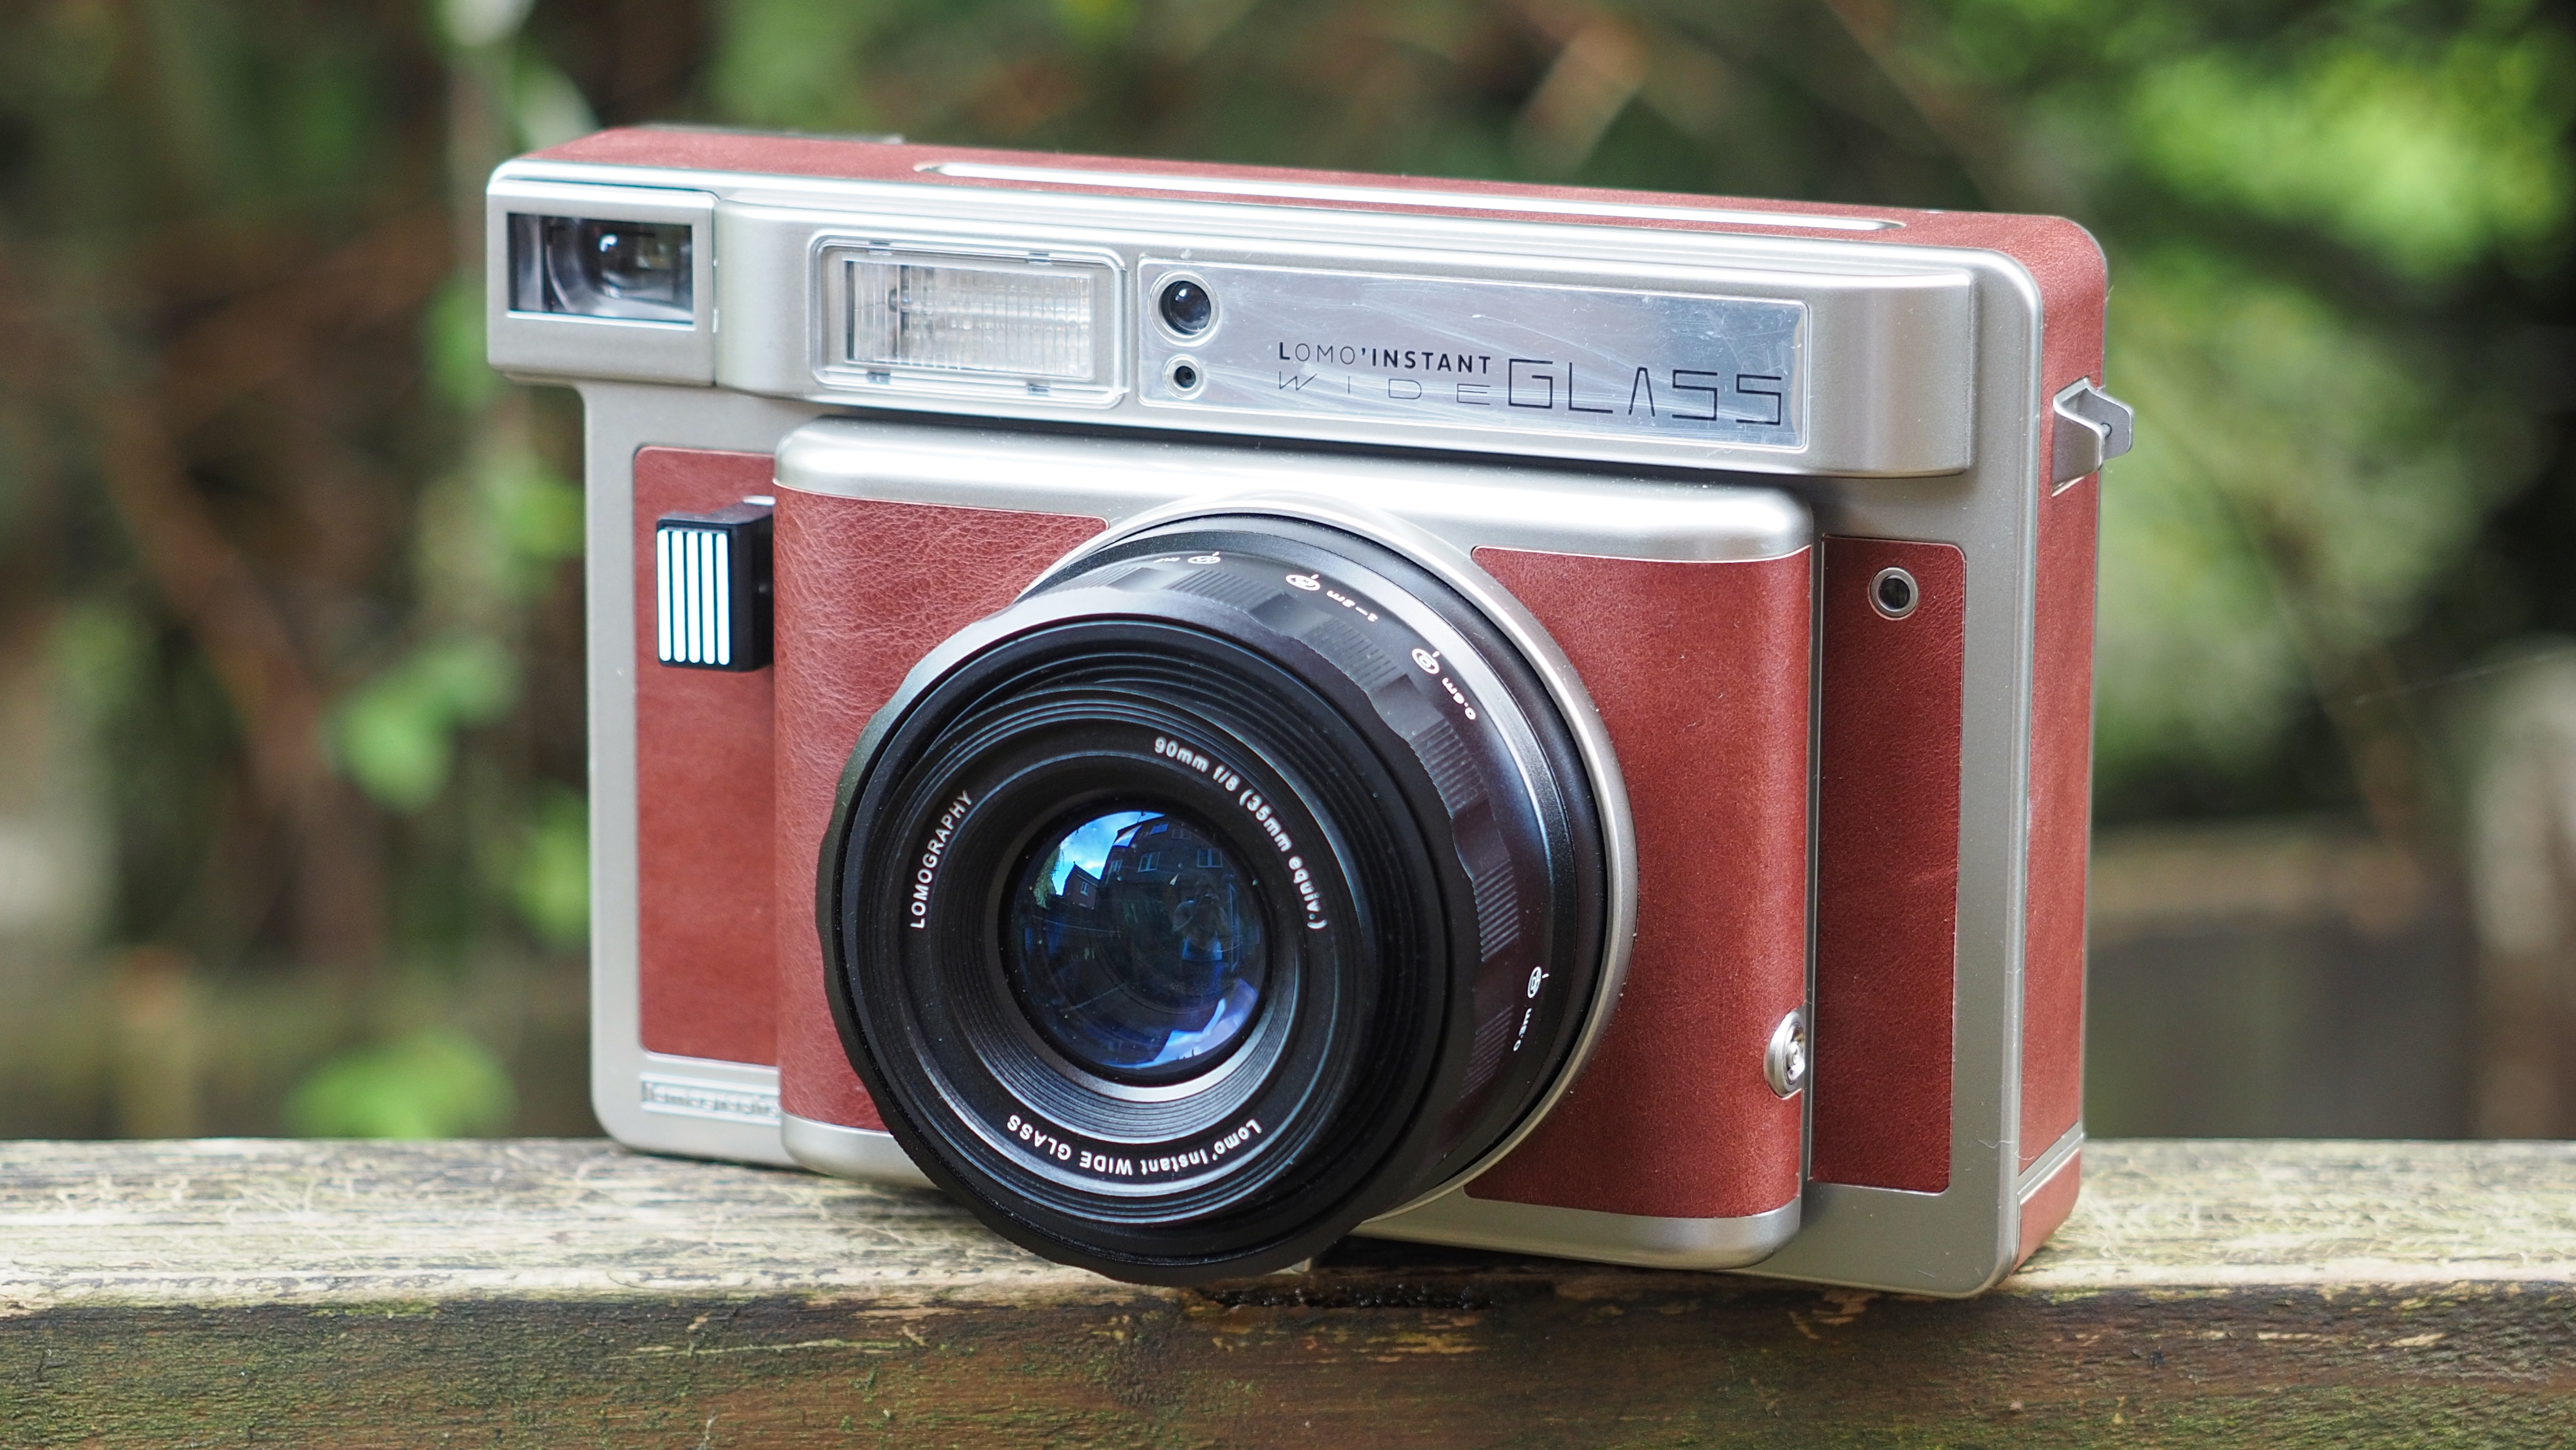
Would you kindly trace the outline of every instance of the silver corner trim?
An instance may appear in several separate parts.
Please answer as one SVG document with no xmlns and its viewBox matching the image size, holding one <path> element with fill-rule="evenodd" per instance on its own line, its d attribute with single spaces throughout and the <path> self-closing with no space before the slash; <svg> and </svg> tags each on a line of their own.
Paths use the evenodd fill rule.
<svg viewBox="0 0 2576 1450">
<path fill-rule="evenodd" d="M 1071 185 L 1288 202 L 1325 202 L 1426 207 L 1467 211 L 1609 219 L 1665 220 L 1857 233 L 1902 229 L 1904 223 L 1893 219 L 1585 200 L 1397 185 L 1378 186 L 1296 182 L 1082 168 L 950 161 L 918 163 L 915 170 L 951 179 L 1046 185 Z"/>
<path fill-rule="evenodd" d="M 2078 379 L 2052 398 L 2052 411 L 2059 426 L 2054 430 L 2051 485 L 2059 488 L 2097 471 L 2107 461 L 2129 452 L 2133 445 L 2133 409 L 2094 386 L 2089 379 Z"/>
<path fill-rule="evenodd" d="M 1634 1266 L 1699 1270 L 1740 1268 L 1766 1259 L 1798 1232 L 1802 1206 L 1796 1198 L 1774 1210 L 1743 1217 L 1694 1219 L 1641 1216 L 1471 1198 L 1459 1187 L 1364 1224 L 1355 1232 L 1369 1237 L 1547 1255 Z"/>
<path fill-rule="evenodd" d="M 775 1089 L 646 1072 L 638 1077 L 640 1105 L 647 1112 L 753 1124 L 775 1127 L 780 1123 L 779 1101 Z"/>
<path fill-rule="evenodd" d="M 820 1122 L 791 1115 L 781 1115 L 781 1139 L 788 1154 L 808 1169 L 842 1178 L 877 1183 L 927 1187 L 934 1186 L 888 1133 Z"/>
<path fill-rule="evenodd" d="M 2063 1135 L 2027 1169 L 2018 1174 L 2015 1187 L 2016 1200 L 2025 1200 L 2040 1188 L 2081 1151 L 2087 1136 L 2081 1121 Z"/>
</svg>

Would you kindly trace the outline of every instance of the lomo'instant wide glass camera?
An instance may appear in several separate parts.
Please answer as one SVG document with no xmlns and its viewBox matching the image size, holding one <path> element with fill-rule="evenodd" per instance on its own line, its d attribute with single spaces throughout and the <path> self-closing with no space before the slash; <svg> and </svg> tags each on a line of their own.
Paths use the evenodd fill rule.
<svg viewBox="0 0 2576 1450">
<path fill-rule="evenodd" d="M 1953 1294 L 1991 1285 L 2065 1217 L 2076 1192 L 2097 467 L 2128 444 L 2128 412 L 2097 389 L 2105 290 L 2099 249 L 2070 223 L 647 129 L 607 133 L 504 165 L 489 184 L 490 358 L 511 375 L 578 386 L 587 403 L 595 1110 L 631 1146 L 939 1186 L 1029 1249 L 1132 1281 L 1190 1283 L 1290 1266 L 1350 1234 Z"/>
</svg>

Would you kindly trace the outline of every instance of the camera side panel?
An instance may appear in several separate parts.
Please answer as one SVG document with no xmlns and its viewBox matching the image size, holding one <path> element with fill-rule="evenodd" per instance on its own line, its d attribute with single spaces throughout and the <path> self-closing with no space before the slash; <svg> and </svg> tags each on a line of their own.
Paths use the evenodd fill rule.
<svg viewBox="0 0 2576 1450">
<path fill-rule="evenodd" d="M 876 1131 L 884 1125 L 849 1064 L 825 992 L 815 904 L 817 850 L 830 820 L 839 778 L 864 727 L 926 653 L 964 626 L 1003 608 L 1048 566 L 1105 526 L 1095 517 L 885 501 L 779 489 L 775 527 L 777 697 L 775 910 L 781 1110 L 795 1120 Z"/>
<path fill-rule="evenodd" d="M 652 1053 L 751 1064 L 774 1065 L 775 934 L 771 918 L 772 672 L 732 672 L 668 667 L 656 658 L 655 520 L 674 512 L 712 512 L 770 492 L 773 458 L 760 454 L 655 447 L 635 455 L 636 760 L 640 1039 Z"/>
<path fill-rule="evenodd" d="M 1964 552 L 1949 544 L 1828 536 L 1824 542 L 1812 1175 L 1820 1181 L 1932 1193 L 1950 1185 L 1966 572 Z"/>
<path fill-rule="evenodd" d="M 2019 1089 L 2019 1164 L 2024 1212 L 2045 1221 L 2042 1236 L 2071 1209 L 2073 1190 L 2050 1187 L 2073 1173 L 2041 1161 L 2081 1137 L 2086 895 L 2090 833 L 2093 649 L 2095 632 L 2100 476 L 2098 472 L 2038 489 L 2032 606 L 2027 872 Z M 2067 226 L 2021 254 L 2044 295 L 2042 396 L 2050 397 L 2077 379 L 2102 379 L 2107 281 L 2102 255 L 2089 236 Z M 2060 421 L 2053 408 L 2042 408 L 2038 458 L 2052 459 Z"/>
<path fill-rule="evenodd" d="M 1805 1005 L 1812 550 L 1755 562 L 1646 562 L 1481 547 L 1474 559 L 1526 605 L 1561 646 L 1592 694 L 1627 778 L 1639 861 L 1638 932 L 1618 1013 L 1572 1088 L 1525 1141 L 1465 1189 L 1466 1198 L 1668 1220 L 1749 1219 L 1797 1202 L 1801 1185 L 1801 1103 L 1777 1096 L 1763 1077 L 1765 1051 L 1776 1024 Z M 1569 1240 L 1561 1251 L 1580 1255 L 1600 1248 Z"/>
</svg>

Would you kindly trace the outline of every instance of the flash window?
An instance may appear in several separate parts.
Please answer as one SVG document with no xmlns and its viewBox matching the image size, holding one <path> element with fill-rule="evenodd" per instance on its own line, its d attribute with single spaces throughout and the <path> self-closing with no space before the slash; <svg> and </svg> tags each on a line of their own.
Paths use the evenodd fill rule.
<svg viewBox="0 0 2576 1450">
<path fill-rule="evenodd" d="M 823 377 L 830 385 L 950 396 L 1043 398 L 1092 407 L 1112 400 L 1120 367 L 1118 270 L 1107 257 L 1053 251 L 936 246 L 871 241 L 822 247 Z"/>
</svg>

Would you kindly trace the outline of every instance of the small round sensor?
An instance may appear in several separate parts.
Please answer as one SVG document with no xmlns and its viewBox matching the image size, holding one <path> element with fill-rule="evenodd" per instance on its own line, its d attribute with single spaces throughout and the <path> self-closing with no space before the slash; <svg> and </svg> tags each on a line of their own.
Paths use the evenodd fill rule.
<svg viewBox="0 0 2576 1450">
<path fill-rule="evenodd" d="M 1879 571 L 1872 581 L 1870 595 L 1873 608 L 1883 617 L 1893 620 L 1903 619 L 1914 611 L 1920 600 L 1920 591 L 1913 576 L 1903 569 L 1890 567 Z"/>
<path fill-rule="evenodd" d="M 1159 295 L 1158 310 L 1165 325 L 1175 334 L 1182 337 L 1195 337 L 1207 331 L 1214 319 L 1213 298 L 1204 285 L 1194 279 L 1180 278 L 1166 284 Z"/>
</svg>

